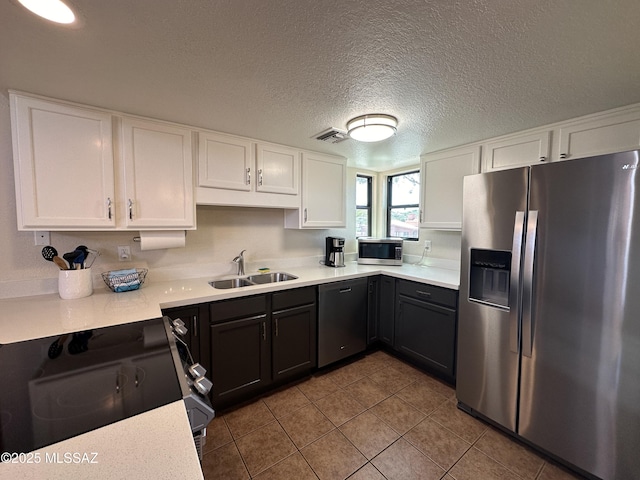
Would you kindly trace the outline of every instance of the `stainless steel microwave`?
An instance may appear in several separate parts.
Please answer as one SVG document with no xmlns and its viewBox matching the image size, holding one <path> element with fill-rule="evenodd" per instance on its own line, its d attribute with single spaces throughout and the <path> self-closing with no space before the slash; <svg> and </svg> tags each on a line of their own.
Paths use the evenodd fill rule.
<svg viewBox="0 0 640 480">
<path fill-rule="evenodd" d="M 378 238 L 368 237 L 362 237 L 358 239 L 358 264 L 381 265 L 402 265 L 403 251 L 403 239 L 395 237 Z"/>
</svg>

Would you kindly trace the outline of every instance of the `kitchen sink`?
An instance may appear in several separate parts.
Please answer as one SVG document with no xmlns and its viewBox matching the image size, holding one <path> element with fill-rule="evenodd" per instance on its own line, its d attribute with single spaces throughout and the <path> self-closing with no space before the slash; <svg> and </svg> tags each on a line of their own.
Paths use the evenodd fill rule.
<svg viewBox="0 0 640 480">
<path fill-rule="evenodd" d="M 282 272 L 273 272 L 275 273 L 260 274 L 252 275 L 247 278 L 248 280 L 257 284 L 262 284 L 278 282 L 293 280 L 299 277 L 286 273 Z"/>
<path fill-rule="evenodd" d="M 287 281 L 297 279 L 297 276 L 282 272 L 273 272 L 273 273 L 250 275 L 252 276 L 238 278 L 218 280 L 208 282 L 211 286 L 217 289 L 226 289 L 244 287 L 254 285 L 264 284 Z"/>
<path fill-rule="evenodd" d="M 245 278 L 233 278 L 235 279 L 218 280 L 209 282 L 212 287 L 219 289 L 227 289 L 255 285 L 255 283 L 251 282 Z"/>
</svg>

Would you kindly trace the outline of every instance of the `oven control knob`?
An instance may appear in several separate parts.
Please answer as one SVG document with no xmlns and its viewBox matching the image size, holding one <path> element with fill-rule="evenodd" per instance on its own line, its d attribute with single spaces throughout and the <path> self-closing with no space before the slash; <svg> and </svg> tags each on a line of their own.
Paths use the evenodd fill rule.
<svg viewBox="0 0 640 480">
<path fill-rule="evenodd" d="M 188 371 L 192 378 L 195 379 L 202 377 L 206 374 L 206 370 L 201 364 L 197 363 L 195 363 L 188 368 Z"/>
<path fill-rule="evenodd" d="M 186 327 L 184 322 L 179 318 L 178 318 L 174 320 L 172 320 L 172 325 L 175 332 L 183 336 L 189 331 Z"/>
<path fill-rule="evenodd" d="M 205 395 L 210 391 L 213 385 L 211 381 L 205 377 L 203 376 L 194 380 L 193 384 L 196 389 L 200 394 Z"/>
</svg>

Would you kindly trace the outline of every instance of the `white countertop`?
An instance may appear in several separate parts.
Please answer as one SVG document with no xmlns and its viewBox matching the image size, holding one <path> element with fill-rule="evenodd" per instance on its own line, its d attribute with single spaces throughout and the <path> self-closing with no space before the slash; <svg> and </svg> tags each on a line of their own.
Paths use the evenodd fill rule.
<svg viewBox="0 0 640 480">
<path fill-rule="evenodd" d="M 359 265 L 355 262 L 348 262 L 344 268 L 331 268 L 319 265 L 271 270 L 285 271 L 299 278 L 291 281 L 223 290 L 215 289 L 207 283 L 214 277 L 181 279 L 146 283 L 140 290 L 120 293 L 114 293 L 105 288 L 96 288 L 91 296 L 74 300 L 63 300 L 56 294 L 51 294 L 0 300 L 0 343 L 9 343 L 161 317 L 161 309 L 207 302 L 356 278 L 383 273 L 395 277 L 457 290 L 459 286 L 459 271 L 454 269 L 406 264 L 388 267 Z M 198 479 L 202 476 L 184 405 L 179 401 L 55 444 L 32 453 L 40 453 L 40 464 L 0 464 L 0 478 L 48 479 L 121 478 L 154 479 L 183 478 Z M 96 452 L 98 464 L 64 464 L 64 453 L 81 454 Z"/>
<path fill-rule="evenodd" d="M 12 461 L 0 463 L 0 479 L 49 480 L 122 479 L 126 478 L 146 480 L 203 479 L 202 473 L 183 401 L 178 401 L 101 428 L 20 456 Z"/>
<path fill-rule="evenodd" d="M 91 296 L 73 300 L 63 300 L 56 294 L 51 294 L 0 300 L 0 344 L 9 343 L 155 318 L 161 316 L 161 309 L 238 297 L 356 278 L 383 273 L 391 276 L 457 290 L 459 285 L 459 272 L 453 269 L 420 266 L 409 264 L 388 267 L 359 265 L 355 262 L 349 262 L 344 268 L 332 268 L 319 265 L 308 267 L 287 268 L 282 270 L 294 275 L 299 279 L 282 282 L 222 290 L 211 287 L 208 283 L 214 277 L 180 279 L 158 282 L 146 282 L 140 290 L 114 293 L 106 288 L 96 288 Z"/>
</svg>

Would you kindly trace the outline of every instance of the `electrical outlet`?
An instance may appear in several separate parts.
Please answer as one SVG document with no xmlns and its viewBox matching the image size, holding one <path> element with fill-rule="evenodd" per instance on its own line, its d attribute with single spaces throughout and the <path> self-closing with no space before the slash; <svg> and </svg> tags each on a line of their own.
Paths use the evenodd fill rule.
<svg viewBox="0 0 640 480">
<path fill-rule="evenodd" d="M 35 240 L 35 245 L 38 246 L 43 246 L 50 245 L 50 232 L 48 231 L 36 231 L 34 232 Z"/>
<path fill-rule="evenodd" d="M 425 240 L 424 244 L 424 248 L 427 253 L 430 253 L 431 251 L 432 245 L 431 240 Z"/>
<path fill-rule="evenodd" d="M 127 261 L 131 260 L 131 255 L 130 246 L 118 246 L 117 248 L 119 261 Z"/>
</svg>

